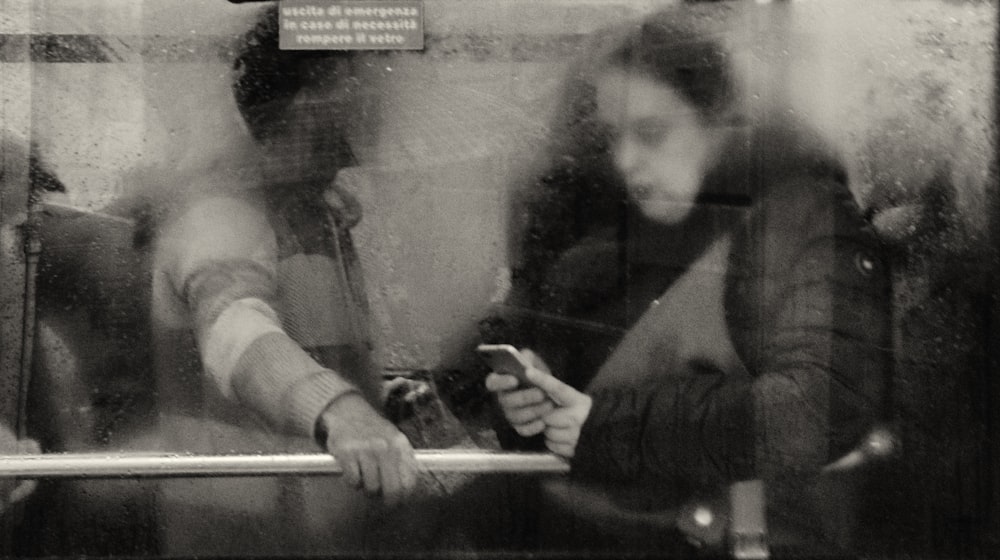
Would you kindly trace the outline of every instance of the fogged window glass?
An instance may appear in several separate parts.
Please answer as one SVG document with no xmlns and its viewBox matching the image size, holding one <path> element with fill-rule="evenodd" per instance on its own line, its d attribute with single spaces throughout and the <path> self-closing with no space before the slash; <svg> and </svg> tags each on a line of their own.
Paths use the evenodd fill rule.
<svg viewBox="0 0 1000 560">
<path fill-rule="evenodd" d="M 798 2 L 456 1 L 291 2 L 203 0 L 160 2 L 6 0 L 0 18 L 3 304 L 0 343 L 0 452 L 44 461 L 84 459 L 70 475 L 3 478 L 4 553 L 15 556 L 606 554 L 684 558 L 695 554 L 816 556 L 858 553 L 900 557 L 987 557 L 998 548 L 995 332 L 995 1 Z M 423 49 L 280 49 L 279 37 L 308 26 L 310 41 L 347 42 L 332 14 L 357 9 L 381 24 L 385 42 L 399 29 L 422 28 Z M 301 460 L 333 456 L 342 473 L 260 472 L 251 459 Z M 202 456 L 249 457 L 246 464 L 197 475 L 171 472 L 180 459 Z M 94 472 L 143 456 L 160 462 L 161 472 Z"/>
</svg>

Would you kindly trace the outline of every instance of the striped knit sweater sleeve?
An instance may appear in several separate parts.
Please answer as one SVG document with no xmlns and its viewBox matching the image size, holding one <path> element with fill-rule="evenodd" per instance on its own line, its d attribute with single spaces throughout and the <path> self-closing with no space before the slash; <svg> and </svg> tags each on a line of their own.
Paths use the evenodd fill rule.
<svg viewBox="0 0 1000 560">
<path fill-rule="evenodd" d="M 191 206 L 174 221 L 164 237 L 169 239 L 171 259 L 166 268 L 170 284 L 189 310 L 204 369 L 224 396 L 237 401 L 262 415 L 276 429 L 304 436 L 312 436 L 316 420 L 327 406 L 340 395 L 358 390 L 337 373 L 318 364 L 284 330 L 273 303 L 277 289 L 277 245 L 274 233 L 263 211 L 250 201 L 229 197 L 206 198 Z"/>
</svg>

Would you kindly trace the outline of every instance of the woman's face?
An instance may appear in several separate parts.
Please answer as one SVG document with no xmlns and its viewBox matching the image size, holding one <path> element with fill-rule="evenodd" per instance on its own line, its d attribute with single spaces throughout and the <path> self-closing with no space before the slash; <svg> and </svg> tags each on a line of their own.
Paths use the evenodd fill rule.
<svg viewBox="0 0 1000 560">
<path fill-rule="evenodd" d="M 666 84 L 639 73 L 632 73 L 622 70 L 611 70 L 601 76 L 596 85 L 598 117 L 609 127 L 611 134 L 611 147 L 614 163 L 626 182 L 630 198 L 647 218 L 667 224 L 676 224 L 685 218 L 692 209 L 705 174 L 714 162 L 723 136 L 720 129 L 706 127 L 693 106 L 686 102 Z"/>
</svg>

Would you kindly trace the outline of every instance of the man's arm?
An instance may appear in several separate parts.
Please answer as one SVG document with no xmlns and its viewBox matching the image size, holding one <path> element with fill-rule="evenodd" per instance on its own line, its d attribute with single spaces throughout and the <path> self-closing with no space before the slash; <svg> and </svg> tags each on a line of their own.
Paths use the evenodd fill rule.
<svg viewBox="0 0 1000 560">
<path fill-rule="evenodd" d="M 190 310 L 204 367 L 222 394 L 237 401 L 262 415 L 273 427 L 297 435 L 317 438 L 339 461 L 349 482 L 393 501 L 414 485 L 416 469 L 412 449 L 405 437 L 366 402 L 355 386 L 311 358 L 284 330 L 272 304 L 276 291 L 277 243 L 264 213 L 251 201 L 227 197 L 207 198 L 188 208 L 168 229 L 164 238 L 171 256 L 167 269 L 172 284 Z"/>
</svg>

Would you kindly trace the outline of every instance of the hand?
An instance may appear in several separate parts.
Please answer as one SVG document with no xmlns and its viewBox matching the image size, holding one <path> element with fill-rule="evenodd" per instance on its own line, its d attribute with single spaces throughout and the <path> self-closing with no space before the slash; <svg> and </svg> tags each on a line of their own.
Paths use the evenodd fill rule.
<svg viewBox="0 0 1000 560">
<path fill-rule="evenodd" d="M 573 458 L 582 427 L 588 416 L 592 405 L 592 398 L 555 378 L 541 359 L 531 351 L 526 349 L 520 351 L 533 366 L 527 370 L 527 379 L 534 386 L 518 389 L 518 381 L 514 376 L 494 373 L 487 375 L 486 388 L 495 393 L 507 419 L 519 434 L 525 437 L 544 433 L 546 446 L 553 452 L 566 458 Z"/>
<path fill-rule="evenodd" d="M 532 386 L 520 386 L 517 378 L 511 375 L 492 372 L 485 378 L 486 389 L 497 394 L 497 398 L 506 419 L 521 436 L 528 437 L 541 433 L 545 430 L 544 416 L 554 409 L 554 402 L 539 388 Z M 526 348 L 519 351 L 534 368 L 549 372 L 549 368 L 539 356 Z"/>
<path fill-rule="evenodd" d="M 387 504 L 394 505 L 410 493 L 417 484 L 418 467 L 411 444 L 404 434 L 382 416 L 359 394 L 349 393 L 339 397 L 330 404 L 319 419 L 326 431 L 326 448 L 337 459 L 347 483 L 357 488 L 362 488 L 370 496 L 381 495 Z"/>
<path fill-rule="evenodd" d="M 0 487 L 0 514 L 11 505 L 21 501 L 31 494 L 37 486 L 37 480 L 24 480 L 6 479 Z M 39 444 L 35 441 L 30 439 L 18 440 L 12 430 L 5 426 L 0 426 L 0 455 L 37 454 L 41 452 Z"/>
</svg>

